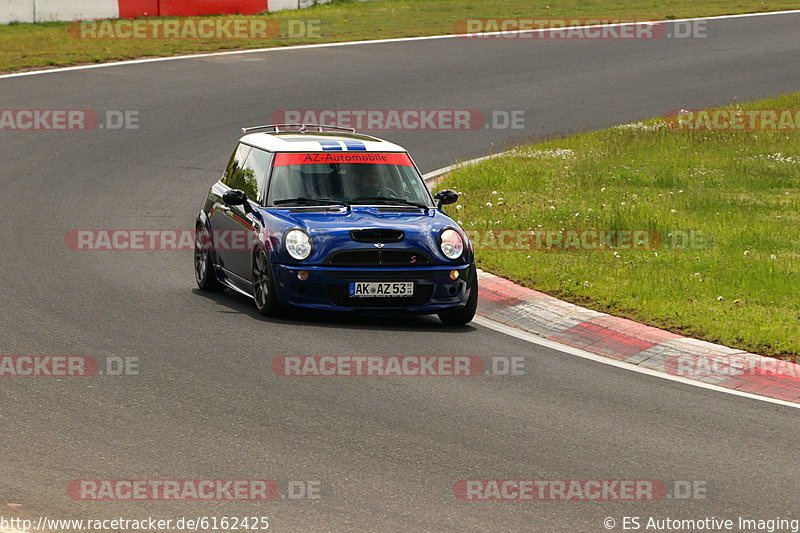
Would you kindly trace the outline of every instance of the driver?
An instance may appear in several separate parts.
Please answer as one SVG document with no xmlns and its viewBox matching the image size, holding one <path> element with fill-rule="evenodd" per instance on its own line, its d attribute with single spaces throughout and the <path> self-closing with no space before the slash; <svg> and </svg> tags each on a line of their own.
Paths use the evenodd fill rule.
<svg viewBox="0 0 800 533">
<path fill-rule="evenodd" d="M 383 183 L 383 175 L 379 165 L 366 165 L 367 167 L 359 174 L 358 181 L 359 190 L 358 192 L 358 196 L 365 197 L 377 197 L 384 196 Z"/>
</svg>

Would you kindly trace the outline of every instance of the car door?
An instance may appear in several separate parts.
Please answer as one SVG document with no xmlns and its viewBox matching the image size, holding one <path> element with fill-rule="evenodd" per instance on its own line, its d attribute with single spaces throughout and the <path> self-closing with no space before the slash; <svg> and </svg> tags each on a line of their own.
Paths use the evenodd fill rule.
<svg viewBox="0 0 800 533">
<path fill-rule="evenodd" d="M 221 179 L 213 188 L 215 202 L 209 214 L 209 223 L 212 234 L 213 246 L 216 253 L 218 265 L 226 276 L 230 278 L 229 260 L 232 264 L 230 240 L 231 233 L 236 227 L 229 216 L 230 206 L 226 205 L 222 197 L 224 193 L 232 189 L 232 184 L 240 178 L 236 176 L 240 173 L 246 159 L 252 149 L 249 145 L 239 144 L 233 154 Z"/>
<path fill-rule="evenodd" d="M 223 268 L 231 280 L 246 290 L 252 274 L 252 253 L 261 228 L 259 219 L 254 213 L 261 203 L 261 197 L 272 158 L 272 154 L 257 148 L 251 148 L 242 162 L 232 167 L 224 182 L 229 190 L 241 190 L 247 194 L 249 205 L 228 205 L 223 201 L 220 207 L 219 225 L 223 232 L 219 235 L 221 243 L 226 249 L 223 253 Z"/>
</svg>

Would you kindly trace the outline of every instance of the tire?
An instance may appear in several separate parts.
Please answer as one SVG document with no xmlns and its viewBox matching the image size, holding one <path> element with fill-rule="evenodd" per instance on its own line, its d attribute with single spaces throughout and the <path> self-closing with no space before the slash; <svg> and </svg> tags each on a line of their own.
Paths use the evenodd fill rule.
<svg viewBox="0 0 800 533">
<path fill-rule="evenodd" d="M 261 315 L 268 316 L 278 316 L 281 311 L 281 307 L 277 297 L 274 279 L 268 257 L 266 253 L 263 249 L 258 249 L 254 255 L 253 262 L 253 296 L 256 307 Z"/>
<path fill-rule="evenodd" d="M 194 267 L 195 277 L 198 287 L 202 290 L 212 292 L 219 292 L 224 290 L 224 286 L 218 281 L 216 270 L 211 259 L 211 253 L 213 245 L 211 239 L 211 234 L 205 225 L 199 224 L 196 228 L 194 246 Z"/>
<path fill-rule="evenodd" d="M 462 308 L 455 311 L 451 311 L 439 313 L 438 316 L 442 323 L 448 326 L 463 326 L 472 321 L 476 313 L 478 300 L 478 287 L 477 274 L 473 266 L 470 272 L 473 280 L 470 286 L 470 294 L 466 305 Z"/>
</svg>

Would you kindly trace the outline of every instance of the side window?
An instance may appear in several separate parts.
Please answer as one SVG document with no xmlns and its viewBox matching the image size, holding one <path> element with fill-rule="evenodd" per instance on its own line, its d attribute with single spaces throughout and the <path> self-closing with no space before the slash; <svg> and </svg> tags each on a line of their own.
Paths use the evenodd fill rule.
<svg viewBox="0 0 800 533">
<path fill-rule="evenodd" d="M 248 196 L 252 201 L 258 201 L 260 197 L 260 192 L 263 191 L 272 160 L 272 154 L 256 148 L 252 148 L 243 166 L 244 172 L 248 177 L 246 186 L 240 187 Z"/>
<path fill-rule="evenodd" d="M 251 147 L 240 143 L 232 156 L 228 166 L 222 178 L 222 182 L 229 187 L 235 189 L 241 188 L 233 185 L 233 183 L 238 183 L 242 178 L 241 174 L 244 163 L 251 150 Z"/>
</svg>

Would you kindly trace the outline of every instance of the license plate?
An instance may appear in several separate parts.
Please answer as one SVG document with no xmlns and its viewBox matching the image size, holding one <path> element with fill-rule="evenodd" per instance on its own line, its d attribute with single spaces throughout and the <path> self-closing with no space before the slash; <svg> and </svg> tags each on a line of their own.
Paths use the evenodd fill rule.
<svg viewBox="0 0 800 533">
<path fill-rule="evenodd" d="M 350 297 L 358 298 L 381 297 L 413 297 L 414 287 L 414 282 L 351 282 L 349 290 Z"/>
</svg>

